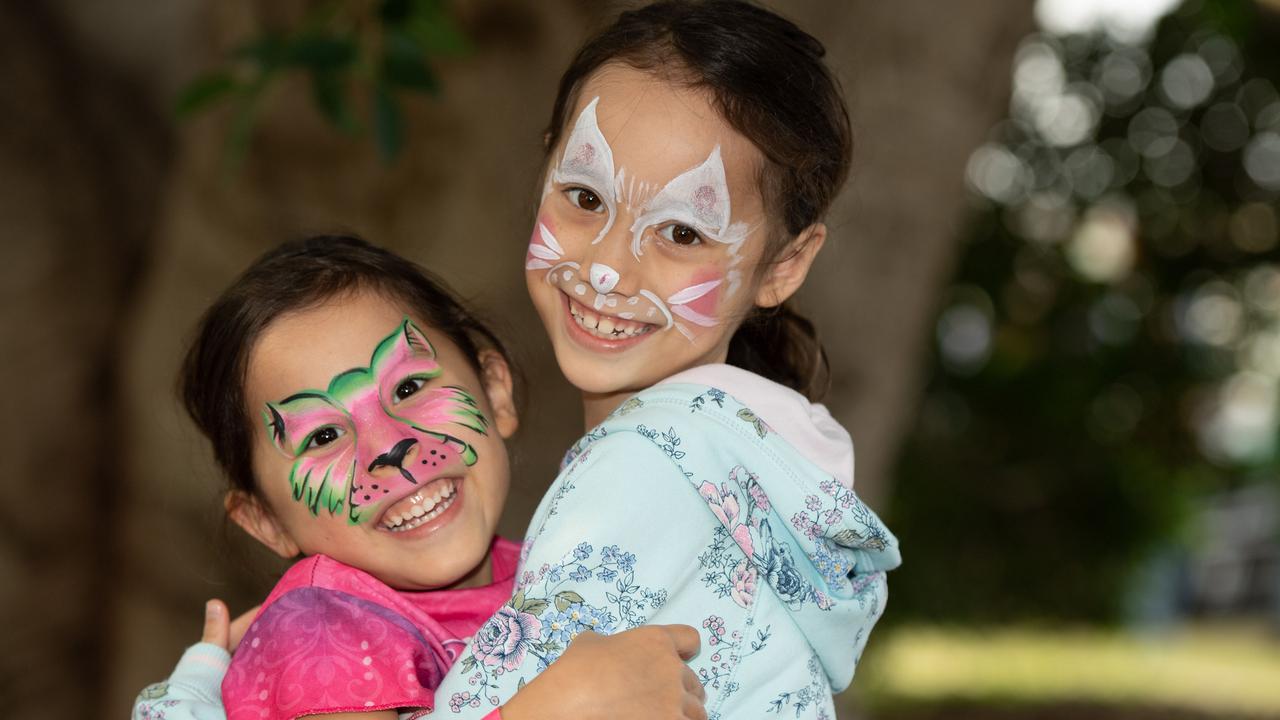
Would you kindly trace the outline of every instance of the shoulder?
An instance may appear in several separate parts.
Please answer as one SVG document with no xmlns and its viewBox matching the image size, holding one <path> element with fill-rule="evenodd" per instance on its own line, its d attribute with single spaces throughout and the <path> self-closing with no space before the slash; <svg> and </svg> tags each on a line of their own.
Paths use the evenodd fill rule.
<svg viewBox="0 0 1280 720">
<path fill-rule="evenodd" d="M 230 720 L 246 717 L 288 718 L 306 714 L 426 706 L 445 669 L 425 634 L 400 612 L 368 595 L 358 595 L 314 584 L 296 586 L 283 593 L 261 611 L 240 644 L 221 687 Z"/>
</svg>

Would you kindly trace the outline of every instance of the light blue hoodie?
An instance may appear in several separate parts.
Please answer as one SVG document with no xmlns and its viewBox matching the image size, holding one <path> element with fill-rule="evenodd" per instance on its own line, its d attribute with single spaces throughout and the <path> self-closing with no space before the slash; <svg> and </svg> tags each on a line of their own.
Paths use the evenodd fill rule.
<svg viewBox="0 0 1280 720">
<path fill-rule="evenodd" d="M 437 692 L 437 711 L 480 718 L 554 660 L 576 633 L 586 629 L 610 633 L 649 623 L 684 623 L 700 628 L 703 650 L 690 664 L 705 684 L 709 717 L 835 717 L 831 695 L 848 686 L 871 628 L 885 607 L 885 572 L 900 564 L 897 540 L 839 478 L 831 463 L 846 458 L 851 482 L 852 450 L 847 436 L 826 413 L 791 390 L 728 366 L 699 368 L 696 379 L 740 388 L 789 426 L 775 430 L 763 417 L 724 389 L 679 376 L 634 396 L 577 443 L 531 522 L 514 599 L 480 630 Z M 824 468 L 797 450 L 799 445 L 822 457 Z M 803 412 L 784 412 L 800 402 Z"/>
</svg>

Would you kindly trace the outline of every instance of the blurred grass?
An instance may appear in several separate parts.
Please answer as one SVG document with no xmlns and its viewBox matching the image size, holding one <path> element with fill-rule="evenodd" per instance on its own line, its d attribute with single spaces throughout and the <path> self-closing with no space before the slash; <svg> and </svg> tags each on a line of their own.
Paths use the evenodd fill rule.
<svg viewBox="0 0 1280 720">
<path fill-rule="evenodd" d="M 932 705 L 1043 706 L 1055 704 L 1144 707 L 1194 711 L 1216 717 L 1280 717 L 1280 641 L 1261 624 L 1191 626 L 1158 634 L 1137 634 L 1117 630 L 1016 628 L 1008 629 L 961 629 L 921 626 L 901 626 L 872 642 L 874 647 L 860 665 L 858 686 L 864 703 L 878 715 L 891 711 Z"/>
</svg>

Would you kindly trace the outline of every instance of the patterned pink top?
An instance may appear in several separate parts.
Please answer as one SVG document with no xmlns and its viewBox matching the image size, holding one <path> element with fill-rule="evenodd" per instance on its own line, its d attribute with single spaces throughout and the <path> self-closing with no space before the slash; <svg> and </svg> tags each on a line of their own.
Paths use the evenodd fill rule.
<svg viewBox="0 0 1280 720">
<path fill-rule="evenodd" d="M 434 690 L 469 638 L 511 595 L 520 546 L 498 537 L 491 547 L 493 584 L 476 588 L 420 592 L 396 591 L 365 572 L 318 554 L 291 566 L 274 588 L 241 643 L 221 686 L 228 720 L 288 720 L 309 714 L 434 707 Z"/>
</svg>

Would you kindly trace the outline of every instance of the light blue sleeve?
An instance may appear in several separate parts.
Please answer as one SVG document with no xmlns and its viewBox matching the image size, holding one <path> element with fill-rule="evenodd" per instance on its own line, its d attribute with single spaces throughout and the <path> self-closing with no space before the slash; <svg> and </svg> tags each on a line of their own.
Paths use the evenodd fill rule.
<svg viewBox="0 0 1280 720">
<path fill-rule="evenodd" d="M 135 700 L 132 715 L 133 720 L 225 720 L 226 716 L 221 700 L 220 687 L 230 662 L 230 655 L 222 648 L 214 644 L 201 642 L 188 648 L 167 681 L 153 684 L 144 689 Z"/>
<path fill-rule="evenodd" d="M 709 596 L 701 586 L 698 550 L 712 541 L 717 522 L 672 459 L 650 440 L 634 432 L 616 432 L 593 442 L 556 480 L 531 521 L 524 561 L 514 597 L 478 631 L 465 653 L 449 672 L 437 692 L 437 713 L 478 719 L 507 700 L 563 653 L 571 639 L 585 629 L 606 635 L 650 623 L 697 622 Z"/>
</svg>

